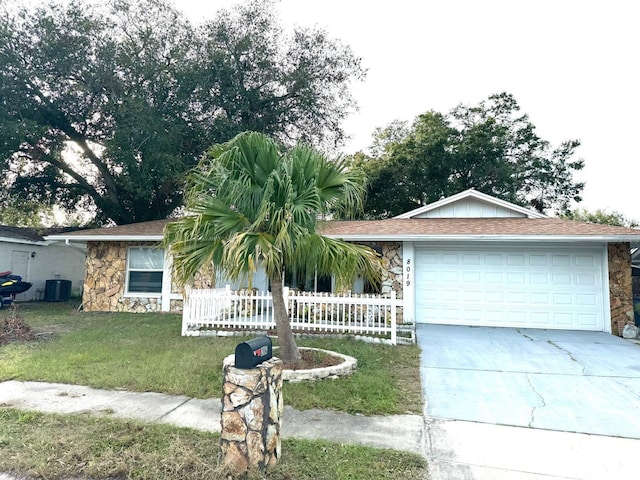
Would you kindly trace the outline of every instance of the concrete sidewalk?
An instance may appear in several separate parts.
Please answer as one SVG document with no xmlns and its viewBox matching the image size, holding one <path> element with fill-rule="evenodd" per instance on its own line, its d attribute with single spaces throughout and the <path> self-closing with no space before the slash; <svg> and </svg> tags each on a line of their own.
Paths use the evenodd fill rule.
<svg viewBox="0 0 640 480">
<path fill-rule="evenodd" d="M 376 416 L 370 417 L 318 410 L 299 411 L 287 406 L 283 417 L 283 437 L 318 439 L 412 452 L 424 456 L 429 463 L 429 480 L 599 480 L 640 478 L 640 457 L 632 453 L 640 449 L 640 440 L 442 419 L 417 415 Z M 94 389 L 82 386 L 33 382 L 8 381 L 0 384 L 0 406 L 54 413 L 70 414 L 84 412 L 121 418 L 132 418 L 147 422 L 165 423 L 213 432 L 220 431 L 220 401 L 216 399 L 201 400 L 155 393 L 140 393 Z M 15 480 L 21 478 L 0 472 L 0 480 Z"/>
<path fill-rule="evenodd" d="M 430 480 L 628 480 L 640 478 L 640 457 L 636 453 L 640 448 L 640 440 L 596 435 L 497 425 L 483 423 L 427 418 L 425 455 L 428 461 Z"/>
<path fill-rule="evenodd" d="M 0 406 L 45 412 L 69 414 L 85 412 L 139 420 L 152 423 L 164 423 L 212 432 L 220 432 L 220 399 L 194 399 L 184 396 L 174 396 L 151 392 L 141 393 L 95 389 L 83 386 L 37 382 L 6 381 L 0 384 Z M 379 448 L 399 450 L 424 455 L 424 418 L 419 415 L 365 416 L 313 409 L 302 411 L 286 406 L 283 415 L 282 434 L 284 438 L 323 439 L 339 443 L 359 444 Z"/>
</svg>

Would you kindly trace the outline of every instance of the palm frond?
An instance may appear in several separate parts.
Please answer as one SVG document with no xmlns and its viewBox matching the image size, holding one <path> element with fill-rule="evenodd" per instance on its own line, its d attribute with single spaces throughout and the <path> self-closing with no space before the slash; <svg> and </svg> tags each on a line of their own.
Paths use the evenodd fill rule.
<svg viewBox="0 0 640 480">
<path fill-rule="evenodd" d="M 332 161 L 307 146 L 298 146 L 282 154 L 274 141 L 259 132 L 244 132 L 225 143 L 211 148 L 188 179 L 185 200 L 189 216 L 169 225 L 165 231 L 165 244 L 174 256 L 174 263 L 180 282 L 187 283 L 203 265 L 214 263 L 221 272 L 232 279 L 238 279 L 255 270 L 259 264 L 264 266 L 270 278 L 278 278 L 286 268 L 336 275 L 340 283 L 348 284 L 356 275 L 363 275 L 374 284 L 380 279 L 381 261 L 371 249 L 324 237 L 316 233 L 318 215 L 335 210 L 345 213 L 361 208 L 364 191 L 364 179 L 358 171 L 350 170 L 343 160 Z"/>
</svg>

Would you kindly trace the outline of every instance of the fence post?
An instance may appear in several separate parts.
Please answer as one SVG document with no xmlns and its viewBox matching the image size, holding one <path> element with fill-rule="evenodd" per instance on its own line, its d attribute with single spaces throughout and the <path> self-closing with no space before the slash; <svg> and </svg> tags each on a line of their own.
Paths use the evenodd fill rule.
<svg viewBox="0 0 640 480">
<path fill-rule="evenodd" d="M 289 287 L 285 286 L 284 286 L 282 290 L 283 297 L 287 314 L 288 316 L 291 309 L 289 307 Z"/>
<path fill-rule="evenodd" d="M 189 298 L 191 291 L 191 286 L 186 286 L 185 288 L 183 302 L 182 326 L 181 333 L 182 337 L 187 335 L 189 321 L 191 318 L 191 304 Z"/>
<path fill-rule="evenodd" d="M 396 345 L 397 341 L 397 324 L 396 326 L 397 319 L 396 315 L 397 309 L 397 303 L 396 299 L 397 295 L 394 289 L 391 292 L 391 341 L 392 345 Z"/>
</svg>

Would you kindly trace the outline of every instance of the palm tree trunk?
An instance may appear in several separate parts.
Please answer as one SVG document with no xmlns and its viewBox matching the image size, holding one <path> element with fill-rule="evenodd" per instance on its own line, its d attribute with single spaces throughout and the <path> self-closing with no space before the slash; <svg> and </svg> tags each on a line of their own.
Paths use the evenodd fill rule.
<svg viewBox="0 0 640 480">
<path fill-rule="evenodd" d="M 270 277 L 274 314 L 276 325 L 277 334 L 279 346 L 278 356 L 284 363 L 296 363 L 299 359 L 299 351 L 294 338 L 286 308 L 285 300 L 283 296 L 283 281 L 280 275 L 275 275 Z"/>
</svg>

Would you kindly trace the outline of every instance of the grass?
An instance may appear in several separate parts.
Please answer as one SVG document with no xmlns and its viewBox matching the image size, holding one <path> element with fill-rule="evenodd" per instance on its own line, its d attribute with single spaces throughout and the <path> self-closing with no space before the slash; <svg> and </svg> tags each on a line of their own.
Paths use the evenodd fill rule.
<svg viewBox="0 0 640 480">
<path fill-rule="evenodd" d="M 0 347 L 0 381 L 11 379 L 80 384 L 98 388 L 161 392 L 199 398 L 220 397 L 222 382 L 222 359 L 233 352 L 241 338 L 180 337 L 180 315 L 168 314 L 88 313 L 75 311 L 73 302 L 61 303 L 32 303 L 18 305 L 18 312 L 39 335 L 40 341 Z M 380 414 L 422 413 L 419 368 L 419 350 L 417 346 L 397 346 L 374 345 L 352 340 L 325 339 L 301 340 L 298 345 L 328 349 L 358 358 L 358 370 L 349 377 L 312 383 L 285 384 L 284 393 L 285 403 L 299 409 L 322 408 L 369 415 Z M 6 315 L 8 311 L 0 311 L 0 315 Z"/>
<path fill-rule="evenodd" d="M 218 465 L 218 437 L 212 434 L 176 427 L 78 415 L 55 415 L 0 408 L 0 472 L 13 471 L 25 475 L 51 479 L 72 477 L 80 475 L 95 478 L 224 480 L 228 478 Z M 319 441 L 283 440 L 282 457 L 277 466 L 267 475 L 269 480 L 395 479 L 421 479 L 426 475 L 426 462 L 420 457 L 413 454 Z"/>
</svg>

